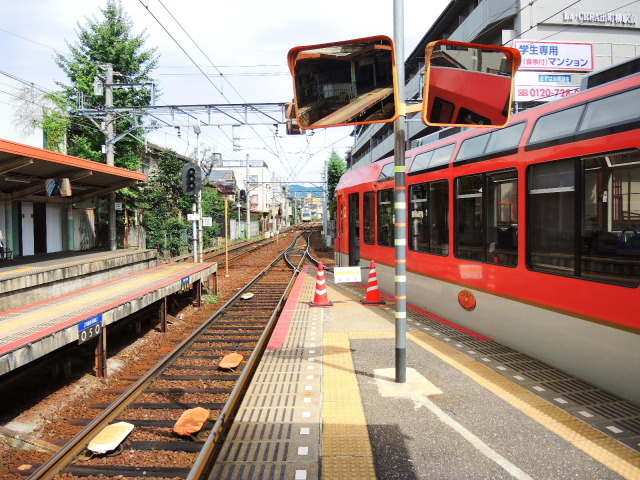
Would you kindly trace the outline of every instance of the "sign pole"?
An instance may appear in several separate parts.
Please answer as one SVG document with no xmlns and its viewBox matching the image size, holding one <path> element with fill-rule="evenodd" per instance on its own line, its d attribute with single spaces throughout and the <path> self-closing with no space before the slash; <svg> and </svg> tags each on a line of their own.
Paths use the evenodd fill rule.
<svg viewBox="0 0 640 480">
<path fill-rule="evenodd" d="M 404 0 L 394 0 L 394 40 L 395 46 L 397 81 L 397 93 L 401 111 L 394 125 L 395 140 L 394 153 L 395 168 L 394 201 L 394 228 L 395 266 L 395 319 L 396 383 L 406 383 L 406 330 L 406 300 L 407 296 L 406 279 L 406 247 L 407 243 L 405 158 L 406 150 L 405 90 L 404 51 Z"/>
<path fill-rule="evenodd" d="M 225 276 L 228 277 L 228 221 L 228 196 L 224 194 L 225 208 Z"/>
</svg>

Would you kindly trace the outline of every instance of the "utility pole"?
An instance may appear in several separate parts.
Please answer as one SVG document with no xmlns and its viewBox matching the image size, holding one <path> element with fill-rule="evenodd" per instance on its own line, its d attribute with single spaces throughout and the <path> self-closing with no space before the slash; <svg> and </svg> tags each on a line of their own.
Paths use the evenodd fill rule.
<svg viewBox="0 0 640 480">
<path fill-rule="evenodd" d="M 105 107 L 106 111 L 105 124 L 105 136 L 106 164 L 110 166 L 114 166 L 114 145 L 113 141 L 115 134 L 114 121 L 115 123 L 115 115 L 112 110 L 113 104 L 113 64 L 106 64 L 105 85 Z M 117 248 L 116 229 L 115 192 L 110 192 L 108 200 L 108 236 L 109 250 L 114 252 Z"/>
<path fill-rule="evenodd" d="M 394 201 L 395 233 L 394 237 L 395 257 L 395 322 L 396 361 L 395 363 L 396 383 L 406 383 L 406 365 L 407 361 L 406 346 L 407 342 L 406 333 L 407 329 L 406 320 L 406 300 L 407 290 L 406 279 L 407 273 L 406 256 L 407 234 L 405 159 L 406 149 L 406 120 L 405 115 L 401 113 L 395 121 L 394 127 L 395 137 L 394 155 L 395 169 Z M 397 71 L 397 93 L 400 105 L 405 103 L 404 39 L 404 0 L 394 0 L 394 36 Z"/>
</svg>

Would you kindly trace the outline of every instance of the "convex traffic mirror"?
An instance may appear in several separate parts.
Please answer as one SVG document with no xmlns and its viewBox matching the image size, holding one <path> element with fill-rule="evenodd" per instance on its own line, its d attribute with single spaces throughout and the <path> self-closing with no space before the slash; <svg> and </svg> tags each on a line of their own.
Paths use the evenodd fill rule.
<svg viewBox="0 0 640 480">
<path fill-rule="evenodd" d="M 393 121 L 398 115 L 395 81 L 393 41 L 384 35 L 336 43 L 292 48 L 288 56 L 289 67 L 293 76 L 295 101 L 298 125 L 304 129 L 386 122 Z"/>
<path fill-rule="evenodd" d="M 294 108 L 299 128 L 306 129 L 388 122 L 394 121 L 404 108 L 397 94 L 395 57 L 393 41 L 384 35 L 360 39 L 312 46 L 295 47 L 289 51 L 288 60 L 294 83 Z M 518 50 L 506 47 L 440 40 L 429 44 L 426 49 L 426 63 L 422 113 L 424 123 L 436 126 L 470 126 L 501 127 L 506 125 L 510 116 L 514 77 L 522 59 Z M 419 109 L 406 107 L 406 112 L 415 112 Z"/>
<path fill-rule="evenodd" d="M 506 125 L 510 117 L 514 76 L 520 64 L 520 53 L 515 49 L 505 47 L 463 43 L 443 40 L 430 43 L 426 49 L 426 64 L 422 116 L 424 122 L 430 125 L 443 126 L 471 126 L 500 127 Z"/>
</svg>

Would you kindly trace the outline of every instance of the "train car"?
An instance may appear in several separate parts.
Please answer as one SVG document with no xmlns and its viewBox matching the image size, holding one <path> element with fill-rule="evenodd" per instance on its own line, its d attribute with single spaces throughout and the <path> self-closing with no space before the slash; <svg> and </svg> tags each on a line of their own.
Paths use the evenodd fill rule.
<svg viewBox="0 0 640 480">
<path fill-rule="evenodd" d="M 446 137 L 447 131 L 439 132 L 440 139 L 407 152 L 407 301 L 640 404 L 640 291 L 640 74 L 634 73 L 514 115 L 507 127 L 498 129 L 471 128 Z M 376 261 L 378 281 L 383 292 L 394 293 L 394 164 L 392 157 L 344 174 L 337 188 L 338 215 L 335 248 L 337 265 L 368 265 L 371 260 Z M 630 65 L 638 72 L 639 59 Z"/>
<path fill-rule="evenodd" d="M 311 213 L 309 212 L 302 212 L 301 217 L 302 222 L 310 222 L 311 220 Z"/>
</svg>

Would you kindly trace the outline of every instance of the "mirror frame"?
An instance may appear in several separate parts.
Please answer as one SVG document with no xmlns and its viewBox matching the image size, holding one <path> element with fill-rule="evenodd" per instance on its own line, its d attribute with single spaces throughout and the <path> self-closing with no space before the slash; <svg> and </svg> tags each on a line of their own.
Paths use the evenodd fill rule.
<svg viewBox="0 0 640 480">
<path fill-rule="evenodd" d="M 308 130 L 338 126 L 347 126 L 362 125 L 378 123 L 387 123 L 395 121 L 401 112 L 401 103 L 398 98 L 397 78 L 395 49 L 395 45 L 392 39 L 384 35 L 377 35 L 375 36 L 322 44 L 294 47 L 288 53 L 287 60 L 293 83 L 295 112 L 297 123 L 301 126 L 299 115 L 299 105 L 297 95 L 295 68 L 296 62 L 298 57 L 303 51 L 330 47 L 371 42 L 384 41 L 388 42 L 391 48 L 391 58 L 393 87 L 392 89 L 394 108 L 394 113 L 393 117 L 381 120 L 358 122 L 349 122 L 334 124 L 327 124 L 315 126 L 312 125 L 304 127 L 303 131 Z"/>
<path fill-rule="evenodd" d="M 508 110 L 504 124 L 486 124 L 464 123 L 434 123 L 428 121 L 429 107 L 429 93 L 431 70 L 431 60 L 437 46 L 442 45 L 456 46 L 471 49 L 480 49 L 488 51 L 502 52 L 509 62 L 511 71 L 510 89 L 508 102 L 510 107 L 513 105 L 513 95 L 515 78 L 515 74 L 521 62 L 521 55 L 519 51 L 513 48 L 500 46 L 459 42 L 447 40 L 438 40 L 428 44 L 425 51 L 425 64 L 424 83 L 422 113 L 422 120 L 426 125 L 447 127 L 456 126 L 470 128 L 470 127 L 503 128 L 509 124 L 511 113 L 511 107 Z"/>
</svg>

